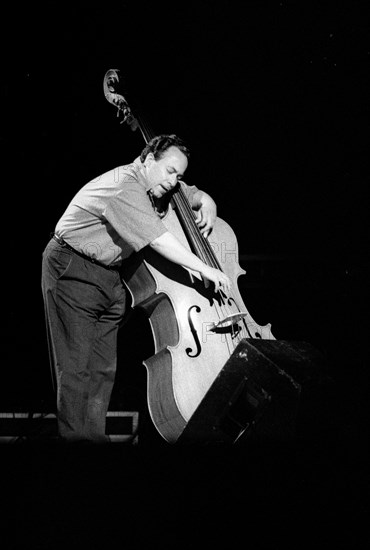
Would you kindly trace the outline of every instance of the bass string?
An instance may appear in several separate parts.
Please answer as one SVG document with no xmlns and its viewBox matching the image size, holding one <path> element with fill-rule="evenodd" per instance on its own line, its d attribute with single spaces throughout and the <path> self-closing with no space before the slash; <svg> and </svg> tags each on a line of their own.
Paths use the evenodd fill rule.
<svg viewBox="0 0 370 550">
<path fill-rule="evenodd" d="M 189 202 L 181 187 L 174 197 L 175 203 L 181 212 L 183 220 L 187 222 L 187 232 L 188 232 L 197 254 L 203 261 L 212 267 L 222 270 L 217 258 L 208 240 L 204 237 L 195 221 L 194 213 Z M 216 300 L 214 304 L 220 321 L 232 313 L 232 311 L 229 304 L 227 303 L 228 299 L 226 295 L 226 303 L 222 292 L 218 291 L 219 300 L 222 305 L 219 307 Z M 241 339 L 245 335 L 244 325 L 242 325 L 242 330 L 235 331 L 232 324 L 232 331 L 229 339 L 227 339 L 229 348 L 231 343 L 234 349 Z M 240 311 L 234 298 L 234 303 L 239 312 Z M 219 314 L 221 310 L 222 315 Z"/>
<path fill-rule="evenodd" d="M 196 249 L 199 250 L 202 258 L 208 265 L 217 269 L 222 270 L 214 251 L 208 240 L 204 237 L 195 221 L 194 213 L 186 196 L 181 188 L 180 188 L 177 194 L 179 198 L 178 204 L 183 206 L 187 211 L 187 219 L 191 221 L 191 235 L 195 241 Z M 226 305 L 221 291 L 219 291 L 220 300 L 224 305 L 224 314 L 229 315 L 231 312 L 229 304 Z M 234 303 L 239 312 L 240 312 L 234 296 L 232 295 Z"/>
<path fill-rule="evenodd" d="M 223 270 L 208 239 L 204 237 L 195 221 L 195 216 L 190 204 L 181 187 L 175 195 L 180 199 L 175 202 L 178 206 L 182 205 L 187 212 L 186 218 L 191 221 L 191 235 L 194 237 L 196 245 L 196 249 L 201 251 L 202 259 L 209 265 L 222 271 Z M 233 342 L 239 334 L 239 339 L 250 336 L 244 323 L 242 323 L 242 327 L 236 335 L 233 331 Z M 224 312 L 226 308 L 226 315 L 233 313 L 229 305 L 226 305 L 223 297 L 221 291 L 218 291 L 220 297 L 220 301 L 224 304 Z M 235 295 L 232 290 L 230 294 L 236 308 L 240 312 Z M 226 297 L 226 301 L 230 298 Z M 238 326 L 240 328 L 239 323 Z"/>
<path fill-rule="evenodd" d="M 135 114 L 135 117 L 138 123 L 139 128 L 143 136 L 145 143 L 147 144 L 154 135 L 154 134 L 148 123 L 146 123 L 142 117 Z"/>
<path fill-rule="evenodd" d="M 199 229 L 196 225 L 193 212 L 187 199 L 183 193 L 176 193 L 173 197 L 176 206 L 180 214 L 179 219 L 183 221 L 185 233 L 187 233 L 188 238 L 193 246 L 195 253 L 201 260 L 210 265 L 209 259 L 208 259 L 204 249 L 201 245 L 201 242 L 199 238 Z M 215 301 L 214 305 L 219 321 L 221 321 L 224 314 L 221 307 L 221 313 L 219 305 Z"/>
</svg>

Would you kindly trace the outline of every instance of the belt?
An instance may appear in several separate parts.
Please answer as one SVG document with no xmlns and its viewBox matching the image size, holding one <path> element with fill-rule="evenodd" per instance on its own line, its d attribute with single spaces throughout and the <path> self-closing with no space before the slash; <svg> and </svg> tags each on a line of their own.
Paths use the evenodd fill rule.
<svg viewBox="0 0 370 550">
<path fill-rule="evenodd" d="M 82 253 L 82 252 L 78 251 L 71 246 L 61 237 L 54 233 L 53 235 L 52 233 L 52 238 L 61 246 L 66 248 L 71 251 L 75 254 L 92 263 L 96 265 L 98 265 L 106 269 L 111 270 L 118 270 L 120 266 L 116 265 L 111 266 L 109 265 L 104 264 L 89 256 Z"/>
</svg>

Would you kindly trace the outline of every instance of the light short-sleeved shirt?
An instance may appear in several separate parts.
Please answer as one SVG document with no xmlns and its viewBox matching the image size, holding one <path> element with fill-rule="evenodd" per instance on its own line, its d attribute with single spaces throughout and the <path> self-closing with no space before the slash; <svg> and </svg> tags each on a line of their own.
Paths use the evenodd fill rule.
<svg viewBox="0 0 370 550">
<path fill-rule="evenodd" d="M 142 165 L 139 156 L 133 163 L 115 168 L 90 181 L 77 192 L 58 222 L 54 232 L 61 237 L 71 246 L 78 251 L 106 265 L 118 265 L 133 253 L 140 250 L 167 231 L 166 227 L 154 209 L 152 202 L 148 194 L 149 185 L 141 170 Z M 181 182 L 184 191 L 191 204 L 194 193 L 199 190 L 194 186 L 189 186 Z"/>
</svg>

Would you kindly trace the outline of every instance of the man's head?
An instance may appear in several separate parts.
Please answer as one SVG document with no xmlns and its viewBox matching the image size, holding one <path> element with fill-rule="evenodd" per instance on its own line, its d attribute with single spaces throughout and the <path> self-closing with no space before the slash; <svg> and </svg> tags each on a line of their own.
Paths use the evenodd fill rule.
<svg viewBox="0 0 370 550">
<path fill-rule="evenodd" d="M 142 152 L 140 158 L 144 166 L 144 170 L 154 197 L 159 198 L 169 191 L 174 188 L 183 175 L 188 165 L 189 151 L 180 138 L 173 134 L 171 135 L 161 135 L 154 138 L 148 143 Z"/>
</svg>

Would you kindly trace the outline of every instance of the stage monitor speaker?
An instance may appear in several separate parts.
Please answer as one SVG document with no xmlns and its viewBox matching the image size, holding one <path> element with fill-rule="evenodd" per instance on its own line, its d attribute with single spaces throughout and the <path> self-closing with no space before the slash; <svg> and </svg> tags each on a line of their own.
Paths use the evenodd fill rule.
<svg viewBox="0 0 370 550">
<path fill-rule="evenodd" d="M 244 441 L 250 437 L 268 441 L 289 440 L 295 435 L 296 423 L 300 400 L 302 385 L 317 377 L 323 358 L 318 350 L 306 342 L 289 342 L 282 340 L 243 339 L 237 346 L 217 377 L 177 440 L 178 444 L 207 443 L 234 443 Z"/>
</svg>

